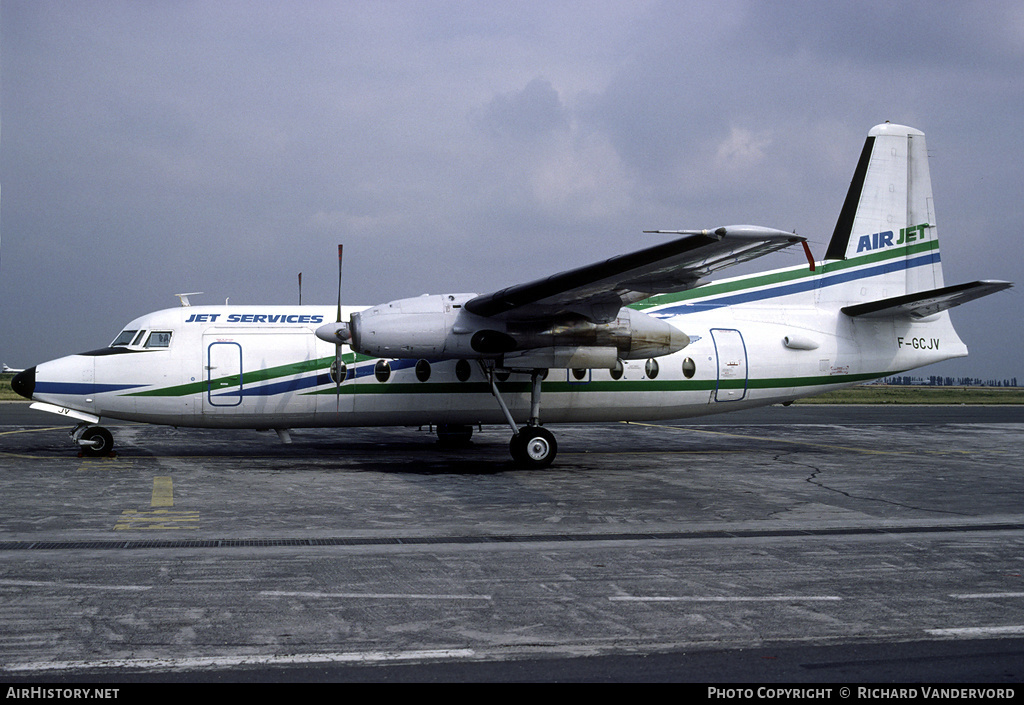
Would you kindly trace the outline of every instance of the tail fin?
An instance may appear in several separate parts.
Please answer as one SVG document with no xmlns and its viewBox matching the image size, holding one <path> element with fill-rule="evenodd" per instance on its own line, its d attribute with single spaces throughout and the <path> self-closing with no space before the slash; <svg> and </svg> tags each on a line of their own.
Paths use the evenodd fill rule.
<svg viewBox="0 0 1024 705">
<path fill-rule="evenodd" d="M 843 312 L 852 317 L 889 317 L 922 319 L 971 300 L 1013 286 L 1008 282 L 988 280 L 946 287 L 944 283 L 925 138 L 921 131 L 906 126 L 884 123 L 873 128 L 868 135 L 826 254 L 826 266 L 844 273 L 833 279 L 840 284 L 822 292 L 819 300 L 840 303 Z"/>
<path fill-rule="evenodd" d="M 924 133 L 911 127 L 886 123 L 875 127 L 869 133 L 826 255 L 826 260 L 855 260 L 884 266 L 885 277 L 872 277 L 871 291 L 857 298 L 865 300 L 898 296 L 940 288 L 944 285 L 932 191 Z"/>
</svg>

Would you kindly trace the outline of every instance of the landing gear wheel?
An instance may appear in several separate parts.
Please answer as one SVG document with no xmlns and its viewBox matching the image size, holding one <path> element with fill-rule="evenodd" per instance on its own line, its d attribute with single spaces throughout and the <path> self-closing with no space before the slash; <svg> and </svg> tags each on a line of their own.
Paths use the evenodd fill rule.
<svg viewBox="0 0 1024 705">
<path fill-rule="evenodd" d="M 81 440 L 83 443 L 81 447 L 83 455 L 91 457 L 98 457 L 110 455 L 114 445 L 112 434 L 105 428 L 98 426 L 91 426 L 83 431 L 81 435 Z"/>
<path fill-rule="evenodd" d="M 543 468 L 551 465 L 557 453 L 557 444 L 553 435 L 544 428 L 536 426 L 528 426 L 521 429 L 510 441 L 510 452 L 515 462 L 522 466 L 534 468 Z"/>
</svg>

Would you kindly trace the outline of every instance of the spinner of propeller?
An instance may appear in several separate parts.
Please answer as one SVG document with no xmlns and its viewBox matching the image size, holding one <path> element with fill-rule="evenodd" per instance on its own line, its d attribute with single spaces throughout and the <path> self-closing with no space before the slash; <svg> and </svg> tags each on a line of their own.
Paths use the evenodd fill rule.
<svg viewBox="0 0 1024 705">
<path fill-rule="evenodd" d="M 319 327 L 314 334 L 320 339 L 337 345 L 337 355 L 340 359 L 340 346 L 351 338 L 349 322 L 342 320 L 342 303 L 343 245 L 339 243 L 338 248 L 338 292 L 336 321 Z"/>
</svg>

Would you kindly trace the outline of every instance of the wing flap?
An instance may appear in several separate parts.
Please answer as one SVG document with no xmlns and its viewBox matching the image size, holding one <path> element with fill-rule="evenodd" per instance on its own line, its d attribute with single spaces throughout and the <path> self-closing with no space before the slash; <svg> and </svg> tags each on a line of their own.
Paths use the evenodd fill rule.
<svg viewBox="0 0 1024 705">
<path fill-rule="evenodd" d="M 1012 282 L 993 280 L 982 280 L 860 304 L 845 307 L 841 310 L 850 317 L 879 318 L 893 316 L 907 317 L 917 319 L 929 316 L 978 298 L 1012 287 Z"/>
<path fill-rule="evenodd" d="M 794 234 L 758 226 L 726 226 L 711 230 L 673 231 L 647 231 L 684 236 L 668 242 L 533 281 L 475 297 L 464 304 L 467 311 L 480 316 L 514 319 L 528 319 L 573 312 L 596 321 L 612 320 L 620 308 L 659 293 L 682 291 L 699 285 L 704 277 L 716 270 L 765 255 L 805 239 Z"/>
</svg>

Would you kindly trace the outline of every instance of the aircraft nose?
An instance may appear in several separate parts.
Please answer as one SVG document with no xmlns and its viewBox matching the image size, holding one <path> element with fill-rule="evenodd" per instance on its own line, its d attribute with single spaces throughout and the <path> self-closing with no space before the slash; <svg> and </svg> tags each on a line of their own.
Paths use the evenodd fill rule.
<svg viewBox="0 0 1024 705">
<path fill-rule="evenodd" d="M 32 399 L 34 392 L 36 380 L 36 366 L 21 371 L 13 377 L 11 381 L 11 388 L 18 394 L 28 399 Z"/>
</svg>

